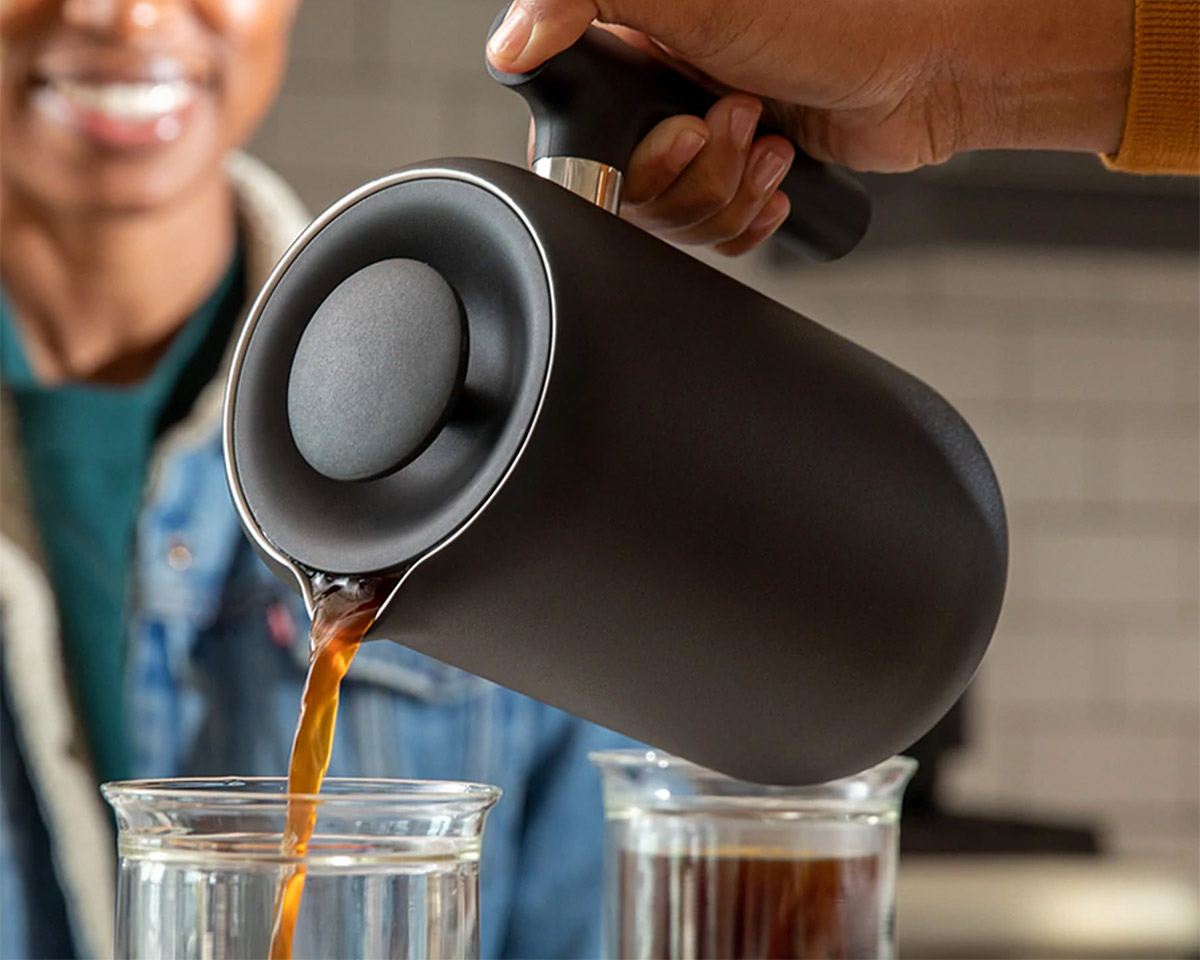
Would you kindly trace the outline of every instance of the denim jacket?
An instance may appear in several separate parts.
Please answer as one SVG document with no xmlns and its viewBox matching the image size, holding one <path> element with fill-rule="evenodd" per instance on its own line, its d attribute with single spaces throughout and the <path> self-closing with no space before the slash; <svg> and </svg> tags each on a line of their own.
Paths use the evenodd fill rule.
<svg viewBox="0 0 1200 960">
<path fill-rule="evenodd" d="M 127 641 L 126 707 L 135 777 L 280 775 L 285 772 L 307 661 L 307 620 L 301 598 L 270 574 L 248 547 L 228 497 L 220 441 L 220 377 L 199 399 L 191 416 L 160 441 L 146 489 L 137 529 Z M 599 953 L 602 812 L 599 780 L 587 759 L 589 750 L 623 744 L 617 735 L 386 641 L 364 644 L 344 682 L 330 776 L 475 779 L 502 787 L 504 795 L 487 819 L 482 864 L 482 954 L 486 956 L 581 958 Z M 115 869 L 112 821 L 97 792 L 65 681 L 49 585 L 39 565 L 37 537 L 21 491 L 22 478 L 11 410 L 5 403 L 3 428 L 3 509 L 0 513 L 0 649 L 3 653 L 0 695 L 0 958 L 107 956 L 112 950 Z M 252 294 L 307 219 L 295 198 L 275 176 L 251 159 L 237 155 L 228 163 L 247 240 L 247 272 Z"/>
</svg>

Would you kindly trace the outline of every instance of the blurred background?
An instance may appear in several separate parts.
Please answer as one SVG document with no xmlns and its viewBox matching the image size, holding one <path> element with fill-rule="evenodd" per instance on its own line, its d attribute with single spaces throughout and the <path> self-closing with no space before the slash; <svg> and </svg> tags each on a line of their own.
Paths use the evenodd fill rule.
<svg viewBox="0 0 1200 960">
<path fill-rule="evenodd" d="M 839 264 L 808 266 L 771 250 L 736 263 L 709 261 L 917 374 L 945 394 L 973 423 L 995 463 L 1009 505 L 1012 543 L 1009 593 L 998 636 L 965 702 L 921 749 L 925 770 L 905 817 L 905 859 L 936 854 L 963 865 L 979 854 L 1023 855 L 1049 877 L 1059 857 L 1074 865 L 1096 854 L 1195 882 L 1200 866 L 1200 363 L 1196 182 L 1108 174 L 1094 157 L 995 154 L 970 157 L 913 176 L 869 178 L 878 203 L 866 247 Z M 482 68 L 482 39 L 499 6 L 497 0 L 304 0 L 285 91 L 251 150 L 288 178 L 315 213 L 354 186 L 408 162 L 457 154 L 524 161 L 527 123 L 524 104 L 490 82 Z M 910 955 L 935 955 L 937 938 L 922 940 L 918 886 L 901 886 L 901 935 Z M 1115 902 L 1149 915 L 1118 887 Z M 967 956 L 973 947 L 962 941 L 952 955 Z M 976 955 L 1003 955 L 997 944 Z"/>
</svg>

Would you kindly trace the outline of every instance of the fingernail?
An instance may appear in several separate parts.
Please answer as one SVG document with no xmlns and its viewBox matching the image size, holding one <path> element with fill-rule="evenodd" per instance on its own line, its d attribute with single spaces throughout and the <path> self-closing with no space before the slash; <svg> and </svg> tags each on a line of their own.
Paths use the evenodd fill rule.
<svg viewBox="0 0 1200 960">
<path fill-rule="evenodd" d="M 515 60 L 523 51 L 528 44 L 532 34 L 533 22 L 522 3 L 513 3 L 501 25 L 488 41 L 488 48 L 494 57 L 504 60 Z"/>
<path fill-rule="evenodd" d="M 761 108 L 756 106 L 740 105 L 732 111 L 730 121 L 730 131 L 735 144 L 742 148 L 749 145 L 757 126 Z"/>
<path fill-rule="evenodd" d="M 685 166 L 696 156 L 706 143 L 706 138 L 695 130 L 687 129 L 679 133 L 674 140 L 666 156 L 666 161 L 672 169 L 681 169 Z"/>
<path fill-rule="evenodd" d="M 766 150 L 756 159 L 750 172 L 751 182 L 758 192 L 763 193 L 775 186 L 782 177 L 787 167 L 787 159 L 772 150 Z"/>
</svg>

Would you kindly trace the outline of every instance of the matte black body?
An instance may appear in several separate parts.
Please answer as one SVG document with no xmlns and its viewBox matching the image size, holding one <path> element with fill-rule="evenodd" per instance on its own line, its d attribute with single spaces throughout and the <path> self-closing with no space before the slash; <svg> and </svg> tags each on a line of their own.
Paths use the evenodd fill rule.
<svg viewBox="0 0 1200 960">
<path fill-rule="evenodd" d="M 952 706 L 976 670 L 997 622 L 1006 576 L 1006 528 L 1000 493 L 983 450 L 962 418 L 931 389 L 884 360 L 525 170 L 485 161 L 447 161 L 439 164 L 483 179 L 509 198 L 532 228 L 553 305 L 553 353 L 542 407 L 512 472 L 469 528 L 415 567 L 368 636 L 398 642 L 691 760 L 744 779 L 789 784 L 821 781 L 858 771 L 912 744 Z M 275 543 L 286 508 L 260 533 Z M 343 485 L 341 511 L 358 496 L 353 483 Z"/>
</svg>

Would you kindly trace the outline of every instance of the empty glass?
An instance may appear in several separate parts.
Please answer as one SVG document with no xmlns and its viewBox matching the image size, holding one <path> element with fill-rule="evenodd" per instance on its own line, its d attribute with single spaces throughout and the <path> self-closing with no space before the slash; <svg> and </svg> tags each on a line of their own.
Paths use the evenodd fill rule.
<svg viewBox="0 0 1200 960">
<path fill-rule="evenodd" d="M 293 942 L 293 958 L 478 958 L 478 862 L 485 814 L 500 796 L 497 788 L 471 783 L 329 779 L 319 795 L 300 799 L 317 805 L 316 829 L 304 855 L 284 856 L 279 849 L 288 801 L 284 779 L 211 780 L 184 779 L 106 784 L 102 791 L 118 815 L 120 867 L 116 954 L 120 959 L 266 958 L 273 930 L 276 893 L 281 882 L 300 869 L 307 874 Z"/>
<path fill-rule="evenodd" d="M 660 753 L 633 750 L 596 753 L 591 757 L 602 772 L 606 810 L 605 955 L 623 960 L 733 958 L 889 958 L 894 956 L 894 910 L 899 810 L 902 793 L 917 763 L 899 756 L 855 776 L 812 787 L 764 786 L 737 781 Z"/>
</svg>

